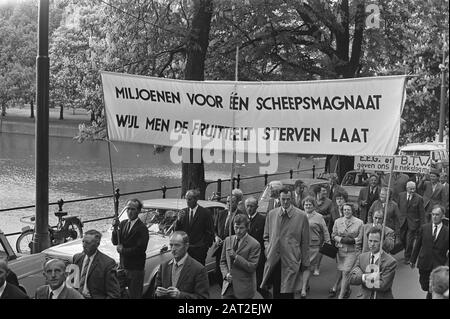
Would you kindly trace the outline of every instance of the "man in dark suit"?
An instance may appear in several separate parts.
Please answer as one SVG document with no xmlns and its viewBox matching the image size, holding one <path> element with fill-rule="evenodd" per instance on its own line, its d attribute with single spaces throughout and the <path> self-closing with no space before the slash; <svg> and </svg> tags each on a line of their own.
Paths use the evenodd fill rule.
<svg viewBox="0 0 450 319">
<path fill-rule="evenodd" d="M 187 233 L 189 237 L 189 248 L 188 252 L 191 257 L 198 261 L 203 265 L 205 264 L 208 248 L 211 247 L 214 240 L 214 228 L 212 215 L 208 209 L 204 208 L 197 204 L 200 193 L 196 190 L 188 190 L 185 197 L 188 206 L 180 215 L 175 224 L 175 231 L 183 231 Z"/>
<path fill-rule="evenodd" d="M 191 257 L 188 253 L 189 239 L 188 235 L 183 231 L 175 231 L 170 238 L 170 248 L 174 258 L 161 264 L 156 275 L 156 285 L 155 298 L 184 299 L 209 299 L 209 283 L 206 268 L 196 260 Z"/>
<path fill-rule="evenodd" d="M 357 298 L 364 299 L 393 299 L 392 286 L 394 279 L 397 266 L 397 262 L 392 256 L 385 252 L 380 250 L 381 244 L 381 237 L 382 229 L 375 227 L 369 231 L 367 240 L 370 252 L 361 253 L 358 257 L 355 265 L 350 273 L 350 284 L 355 285 L 361 285 L 361 293 Z"/>
<path fill-rule="evenodd" d="M 256 269 L 257 290 L 261 295 L 264 299 L 271 299 L 272 295 L 269 291 L 265 289 L 260 287 L 261 282 L 263 277 L 264 267 L 266 259 L 264 251 L 264 237 L 263 239 L 265 223 L 266 217 L 258 213 L 257 214 L 258 203 L 257 199 L 253 197 L 248 197 L 245 202 L 246 209 L 250 222 L 248 234 L 254 238 L 258 241 L 261 247 L 261 251 L 259 257 L 258 265 Z"/>
<path fill-rule="evenodd" d="M 359 211 L 360 213 L 359 218 L 366 224 L 368 221 L 368 211 L 374 202 L 379 199 L 379 194 L 380 190 L 378 176 L 379 175 L 373 174 L 369 177 L 369 187 L 364 187 L 360 190 L 358 199 Z"/>
<path fill-rule="evenodd" d="M 227 236 L 234 235 L 233 221 L 235 216 L 241 214 L 245 213 L 238 208 L 239 197 L 234 195 L 227 197 L 228 209 L 220 211 L 219 212 L 214 223 L 215 243 L 217 248 L 213 255 L 216 257 L 216 269 L 217 279 L 220 280 L 219 285 L 223 284 L 222 283 L 223 279 L 220 268 L 220 258 L 221 258 L 223 242 Z"/>
<path fill-rule="evenodd" d="M 426 214 L 426 220 L 429 221 L 430 219 L 430 214 L 432 210 L 435 205 L 440 205 L 445 208 L 446 201 L 444 188 L 439 181 L 439 177 L 440 173 L 437 169 L 431 169 L 429 176 L 430 180 L 425 180 L 424 176 L 418 186 L 419 193 L 423 194 L 424 205 Z"/>
<path fill-rule="evenodd" d="M 418 233 L 417 239 L 413 249 L 410 261 L 411 268 L 414 268 L 418 256 L 417 266 L 419 270 L 419 280 L 422 290 L 427 292 L 427 299 L 431 299 L 431 294 L 429 291 L 429 280 L 431 271 L 438 266 L 445 265 L 448 261 L 449 239 L 449 230 L 447 226 L 443 225 L 442 220 L 444 213 L 444 207 L 437 205 L 432 210 L 431 216 L 432 222 L 422 225 Z"/>
<path fill-rule="evenodd" d="M 8 265 L 6 259 L 0 259 L 0 300 L 3 299 L 29 299 L 29 297 L 17 286 L 12 284 L 7 281 L 8 267 Z"/>
<path fill-rule="evenodd" d="M 222 289 L 222 299 L 252 299 L 256 292 L 256 269 L 258 265 L 259 257 L 261 251 L 261 247 L 257 240 L 248 234 L 249 222 L 249 218 L 244 214 L 238 214 L 234 220 L 234 225 L 235 235 L 229 236 L 225 239 L 221 257 L 220 265 L 224 281 Z"/>
<path fill-rule="evenodd" d="M 35 299 L 84 299 L 82 295 L 75 289 L 71 287 L 66 286 L 66 266 L 63 260 L 57 259 L 49 259 L 44 265 L 44 276 L 46 280 L 46 284 L 38 288 L 35 293 Z"/>
<path fill-rule="evenodd" d="M 404 255 L 405 261 L 404 259 L 405 264 L 409 264 L 415 238 L 420 226 L 425 223 L 425 215 L 423 199 L 419 194 L 415 193 L 416 189 L 416 185 L 413 181 L 409 181 L 406 186 L 406 192 L 401 192 L 399 195 L 399 199 L 398 203 L 399 207 L 399 213 L 400 237 L 402 245 L 405 249 Z"/>
<path fill-rule="evenodd" d="M 142 203 L 137 199 L 132 199 L 127 202 L 126 207 L 128 219 L 120 222 L 116 218 L 113 222 L 114 229 L 112 233 L 112 243 L 117 246 L 117 250 L 120 255 L 120 266 L 125 272 L 128 283 L 128 289 L 129 297 L 133 299 L 139 299 L 142 297 L 144 276 L 145 272 L 146 251 L 149 239 L 149 235 L 147 227 L 138 217 L 142 207 Z"/>
<path fill-rule="evenodd" d="M 293 205 L 298 208 L 302 210 L 303 210 L 303 199 L 307 197 L 308 195 L 306 188 L 307 188 L 305 184 L 302 180 L 296 180 L 295 184 L 294 185 L 294 190 Z M 275 208 L 277 207 L 272 207 Z"/>
<path fill-rule="evenodd" d="M 101 233 L 96 230 L 88 230 L 84 235 L 82 240 L 83 248 L 83 252 L 75 255 L 73 259 L 73 263 L 78 266 L 80 273 L 80 284 L 79 291 L 87 299 L 120 299 L 120 288 L 116 271 L 116 262 L 110 257 L 104 254 L 98 250 L 102 236 Z"/>
</svg>

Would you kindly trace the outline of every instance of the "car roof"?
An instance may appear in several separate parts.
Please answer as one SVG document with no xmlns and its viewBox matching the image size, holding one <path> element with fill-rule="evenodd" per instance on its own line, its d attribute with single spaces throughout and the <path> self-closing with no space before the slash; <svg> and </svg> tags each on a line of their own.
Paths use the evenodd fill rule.
<svg viewBox="0 0 450 319">
<path fill-rule="evenodd" d="M 317 184 L 323 183 L 327 183 L 329 182 L 325 179 L 305 178 L 296 178 L 292 179 L 287 179 L 275 180 L 268 183 L 270 184 L 274 183 L 278 183 L 280 182 L 284 185 L 294 185 L 297 180 L 300 180 L 304 182 L 307 186 Z"/>
<path fill-rule="evenodd" d="M 408 144 L 400 148 L 400 151 L 428 151 L 441 150 L 445 150 L 445 144 L 443 143 L 411 143 L 413 144 Z"/>
<path fill-rule="evenodd" d="M 143 208 L 152 209 L 159 209 L 180 210 L 188 207 L 187 206 L 186 199 L 176 198 L 164 198 L 162 199 L 150 199 L 142 201 Z M 226 209 L 227 205 L 221 202 L 216 201 L 202 200 L 198 200 L 197 204 L 203 207 L 208 208 L 220 207 Z"/>
</svg>

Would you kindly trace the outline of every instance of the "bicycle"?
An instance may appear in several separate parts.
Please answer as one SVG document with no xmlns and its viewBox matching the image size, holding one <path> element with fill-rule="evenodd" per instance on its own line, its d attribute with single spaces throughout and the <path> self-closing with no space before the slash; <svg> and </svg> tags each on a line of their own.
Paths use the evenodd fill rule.
<svg viewBox="0 0 450 319">
<path fill-rule="evenodd" d="M 48 231 L 49 229 L 50 243 L 52 247 L 78 238 L 82 238 L 83 234 L 83 225 L 80 219 L 76 216 L 72 216 L 64 217 L 68 215 L 68 213 L 62 210 L 63 201 L 62 199 L 58 201 L 59 210 L 53 214 L 58 218 L 58 222 L 56 226 L 49 226 Z M 27 254 L 32 253 L 32 246 L 34 234 L 34 229 L 28 226 L 22 228 L 22 231 L 16 242 L 16 249 L 18 253 Z M 25 216 L 19 219 L 22 223 L 34 224 L 35 220 L 35 216 Z"/>
</svg>

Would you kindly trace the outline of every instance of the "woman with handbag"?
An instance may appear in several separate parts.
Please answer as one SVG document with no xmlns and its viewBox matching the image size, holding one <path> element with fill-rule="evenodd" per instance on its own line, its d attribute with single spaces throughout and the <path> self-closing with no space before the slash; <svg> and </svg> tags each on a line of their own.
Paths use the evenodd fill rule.
<svg viewBox="0 0 450 319">
<path fill-rule="evenodd" d="M 309 229 L 310 241 L 309 250 L 310 268 L 303 272 L 302 283 L 302 289 L 300 297 L 301 299 L 305 299 L 309 288 L 309 279 L 312 271 L 314 271 L 318 265 L 319 260 L 320 256 L 319 250 L 321 246 L 324 242 L 330 243 L 330 236 L 324 219 L 322 215 L 316 211 L 317 209 L 317 204 L 315 199 L 311 196 L 307 196 L 302 202 L 303 206 L 308 218 L 309 225 Z"/>
<path fill-rule="evenodd" d="M 361 247 L 363 231 L 363 221 L 353 216 L 354 208 L 352 204 L 347 203 L 342 206 L 344 216 L 337 219 L 334 224 L 333 229 L 332 236 L 338 249 L 337 260 L 338 264 L 337 267 L 339 275 L 338 278 L 341 277 L 341 285 L 339 295 L 339 299 L 348 298 L 351 292 L 349 288 L 348 274 L 352 269 L 358 256 L 361 251 Z M 336 295 L 339 280 L 338 279 L 330 291 L 330 295 Z"/>
</svg>

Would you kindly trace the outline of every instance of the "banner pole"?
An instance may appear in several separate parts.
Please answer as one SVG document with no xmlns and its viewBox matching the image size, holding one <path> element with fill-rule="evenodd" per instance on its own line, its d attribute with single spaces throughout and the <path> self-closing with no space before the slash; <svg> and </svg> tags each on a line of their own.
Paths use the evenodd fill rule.
<svg viewBox="0 0 450 319">
<path fill-rule="evenodd" d="M 235 138 L 234 134 L 235 126 L 235 114 L 233 109 L 232 112 L 232 162 L 231 169 L 230 190 L 230 201 L 229 206 L 231 203 L 231 199 L 233 188 L 234 183 L 233 182 L 235 171 L 236 154 L 235 151 Z M 237 92 L 238 73 L 239 53 L 239 46 L 236 46 L 235 65 L 235 79 L 234 92 L 238 93 Z M 231 231 L 232 225 L 229 225 L 229 236 L 233 235 L 232 234 Z M 231 207 L 231 206 L 228 207 L 229 211 Z M 227 222 L 232 223 L 232 220 Z M 230 215 L 232 212 L 230 210 Z"/>
<path fill-rule="evenodd" d="M 383 252 L 383 245 L 384 241 L 385 227 L 387 216 L 388 206 L 390 198 L 390 191 L 392 176 L 394 170 L 395 160 L 395 156 L 392 156 L 392 160 L 389 177 L 388 184 L 388 190 L 387 190 L 385 206 L 384 213 L 383 221 L 382 230 L 380 241 L 380 256 L 377 262 L 378 266 L 378 270 L 380 270 L 381 259 L 381 255 Z M 374 299 L 376 299 L 376 295 L 377 293 L 375 290 L 374 295 Z"/>
</svg>

